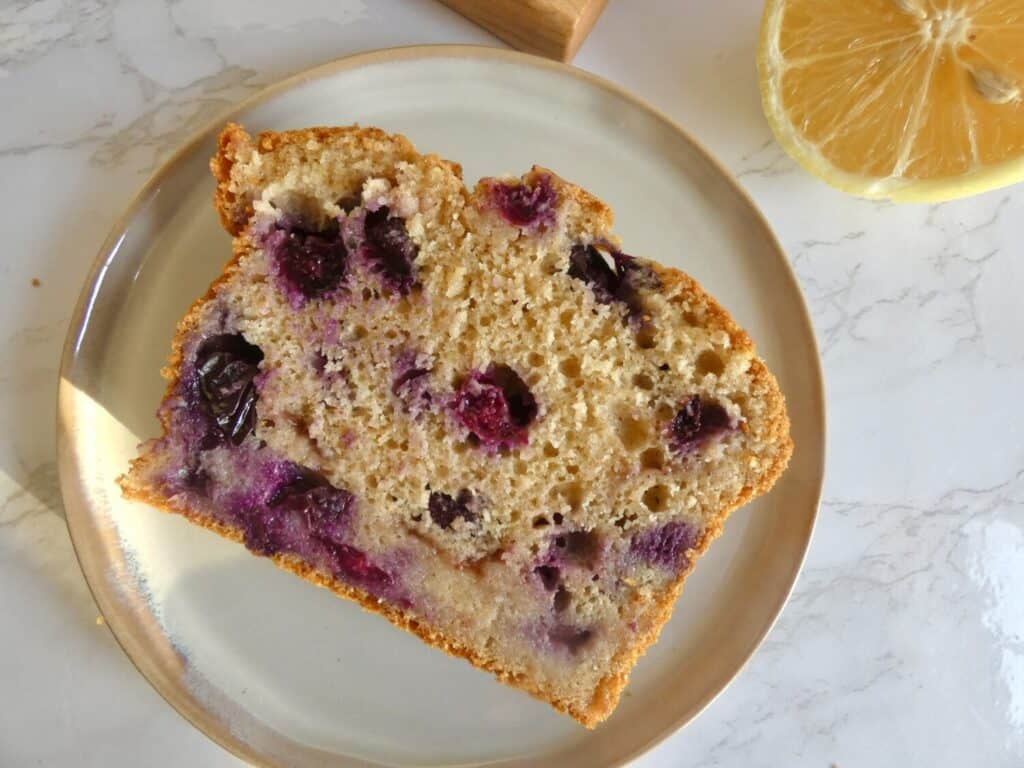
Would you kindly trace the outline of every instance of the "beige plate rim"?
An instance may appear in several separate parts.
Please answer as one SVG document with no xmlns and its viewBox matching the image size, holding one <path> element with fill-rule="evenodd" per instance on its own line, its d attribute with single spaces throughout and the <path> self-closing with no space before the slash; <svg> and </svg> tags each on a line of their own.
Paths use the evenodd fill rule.
<svg viewBox="0 0 1024 768">
<path fill-rule="evenodd" d="M 76 433 L 75 408 L 69 407 L 68 376 L 76 362 L 76 343 L 88 319 L 92 294 L 127 224 L 138 214 L 144 202 L 172 172 L 177 164 L 239 113 L 294 87 L 344 71 L 392 61 L 433 58 L 460 58 L 514 63 L 568 75 L 634 104 L 670 128 L 710 164 L 744 201 L 777 259 L 779 269 L 800 298 L 799 310 L 808 330 L 814 328 L 797 279 L 771 227 L 748 193 L 702 144 L 663 112 L 616 84 L 578 68 L 515 51 L 474 45 L 416 45 L 372 51 L 344 57 L 300 72 L 272 84 L 226 110 L 194 134 L 153 173 L 111 229 L 89 271 L 71 319 L 61 358 L 57 412 L 58 466 L 67 524 L 77 559 L 103 617 L 123 651 L 156 691 L 182 716 L 217 744 L 253 765 L 271 768 L 277 764 L 258 752 L 211 713 L 183 686 L 177 674 L 146 657 L 146 647 L 126 627 L 140 605 L 116 595 L 106 574 L 111 566 L 111 532 L 97 529 L 91 517 L 80 466 L 70 436 Z M 823 377 L 819 352 L 812 332 L 814 368 L 807 373 L 813 378 L 815 401 L 810 407 L 816 422 L 821 425 L 821 449 L 813 463 L 816 471 L 813 506 L 799 558 L 793 562 L 788 588 L 779 596 L 772 621 L 742 659 L 737 659 L 734 671 L 722 687 L 682 714 L 673 724 L 608 767 L 628 765 L 694 719 L 732 682 L 763 642 L 788 599 L 805 560 L 819 508 L 824 478 L 826 416 Z"/>
</svg>

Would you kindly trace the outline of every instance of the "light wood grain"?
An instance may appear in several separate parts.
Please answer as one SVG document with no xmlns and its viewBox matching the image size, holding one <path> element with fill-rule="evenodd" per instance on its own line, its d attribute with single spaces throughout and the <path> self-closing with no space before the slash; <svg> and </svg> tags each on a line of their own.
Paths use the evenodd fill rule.
<svg viewBox="0 0 1024 768">
<path fill-rule="evenodd" d="M 572 59 L 606 5 L 607 0 L 440 0 L 447 5 L 518 49 L 566 62 Z"/>
</svg>

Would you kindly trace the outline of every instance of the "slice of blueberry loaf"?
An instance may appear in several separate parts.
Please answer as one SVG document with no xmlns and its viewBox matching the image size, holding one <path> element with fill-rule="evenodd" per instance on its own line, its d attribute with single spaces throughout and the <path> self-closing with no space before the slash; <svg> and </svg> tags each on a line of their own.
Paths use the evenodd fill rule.
<svg viewBox="0 0 1024 768">
<path fill-rule="evenodd" d="M 405 138 L 363 128 L 319 128 L 251 137 L 238 125 L 227 126 L 213 162 L 216 208 L 234 239 L 234 259 L 179 325 L 166 375 L 170 385 L 159 411 L 164 436 L 146 443 L 121 484 L 127 496 L 179 513 L 340 594 L 592 726 L 611 714 L 639 656 L 655 641 L 694 562 L 717 535 L 730 511 L 771 487 L 787 464 L 792 447 L 783 398 L 748 337 L 689 276 L 621 251 L 608 206 L 542 167 L 518 179 L 485 179 L 467 191 L 457 164 L 417 152 Z"/>
</svg>

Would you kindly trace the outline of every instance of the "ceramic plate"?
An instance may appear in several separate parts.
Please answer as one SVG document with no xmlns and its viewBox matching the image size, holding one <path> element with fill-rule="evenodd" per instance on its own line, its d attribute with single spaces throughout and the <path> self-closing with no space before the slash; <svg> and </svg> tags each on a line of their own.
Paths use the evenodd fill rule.
<svg viewBox="0 0 1024 768">
<path fill-rule="evenodd" d="M 349 58 L 301 74 L 266 90 L 205 131 L 156 173 L 105 242 L 82 294 L 65 349 L 59 395 L 60 467 L 68 523 L 84 573 L 113 632 L 139 669 L 174 707 L 213 739 L 254 764 L 272 766 L 454 765 L 593 767 L 622 765 L 689 721 L 723 689 L 757 648 L 787 599 L 810 538 L 822 482 L 824 423 L 821 374 L 812 329 L 796 281 L 767 224 L 737 184 L 677 125 L 621 89 L 575 69 L 510 52 L 466 46 L 395 49 Z M 612 206 L 626 250 L 684 269 L 702 282 L 752 335 L 788 397 L 796 450 L 791 467 L 771 494 L 736 513 L 693 575 L 659 643 L 641 660 L 617 712 L 594 732 L 368 614 L 183 519 L 121 500 L 115 482 L 142 439 L 158 433 L 154 412 L 164 388 L 159 375 L 176 322 L 231 255 L 229 238 L 219 227 L 211 202 L 213 182 L 206 167 L 220 126 L 230 117 L 253 131 L 357 122 L 407 134 L 420 149 L 458 160 L 470 185 L 481 176 L 524 171 L 536 162 L 587 188 Z"/>
</svg>

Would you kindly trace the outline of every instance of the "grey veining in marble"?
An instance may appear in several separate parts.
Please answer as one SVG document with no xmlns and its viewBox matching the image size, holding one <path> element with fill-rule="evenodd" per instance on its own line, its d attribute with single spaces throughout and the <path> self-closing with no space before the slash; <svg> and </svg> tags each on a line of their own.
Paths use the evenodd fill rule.
<svg viewBox="0 0 1024 768">
<path fill-rule="evenodd" d="M 939 206 L 900 206 L 854 200 L 808 177 L 774 144 L 760 110 L 753 62 L 760 5 L 749 0 L 620 2 L 611 3 L 575 63 L 632 89 L 687 127 L 739 177 L 772 222 L 795 267 L 813 315 L 826 370 L 830 424 L 828 479 L 817 534 L 793 599 L 763 647 L 730 688 L 699 719 L 641 760 L 639 766 L 807 767 L 1016 766 L 1024 764 L 1024 327 L 1024 186 Z M 96 248 L 147 175 L 193 131 L 233 103 L 286 74 L 357 51 L 410 43 L 497 41 L 439 5 L 422 0 L 311 0 L 287 4 L 226 0 L 6 0 L 0 8 L 0 229 L 4 238 L 0 271 L 0 593 L 0 766 L 227 766 L 239 763 L 188 725 L 139 676 L 101 623 L 74 558 L 63 521 L 54 460 L 54 409 L 59 352 L 72 307 Z"/>
</svg>

